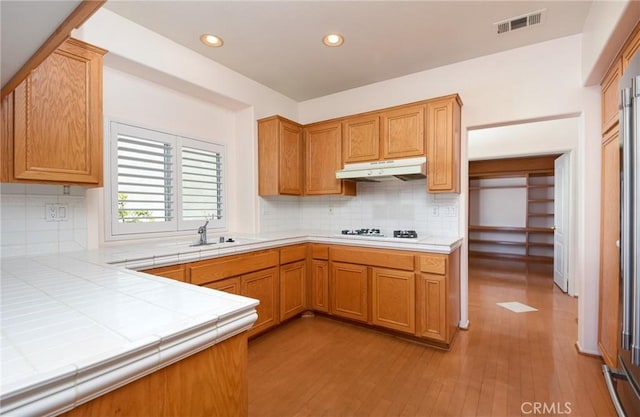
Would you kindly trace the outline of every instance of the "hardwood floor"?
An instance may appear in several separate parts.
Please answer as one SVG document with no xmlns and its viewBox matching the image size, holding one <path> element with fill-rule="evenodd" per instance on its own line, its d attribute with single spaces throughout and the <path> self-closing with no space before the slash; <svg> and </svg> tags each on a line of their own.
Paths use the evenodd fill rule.
<svg viewBox="0 0 640 417">
<path fill-rule="evenodd" d="M 249 349 L 249 415 L 253 417 L 318 416 L 509 416 L 532 415 L 615 416 L 605 387 L 599 359 L 577 354 L 574 345 L 577 338 L 577 299 L 562 294 L 552 283 L 550 265 L 507 261 L 473 260 L 470 264 L 469 295 L 470 330 L 459 332 L 451 352 L 446 352 L 395 337 L 323 317 L 296 319 L 250 342 Z M 506 301 L 518 301 L 537 308 L 538 312 L 514 313 L 495 304 Z"/>
</svg>

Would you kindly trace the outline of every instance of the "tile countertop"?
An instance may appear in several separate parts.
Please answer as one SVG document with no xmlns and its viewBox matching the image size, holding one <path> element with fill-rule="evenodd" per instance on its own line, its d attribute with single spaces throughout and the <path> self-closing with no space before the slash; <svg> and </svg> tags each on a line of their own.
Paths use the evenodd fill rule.
<svg viewBox="0 0 640 417">
<path fill-rule="evenodd" d="M 74 256 L 58 255 L 3 258 L 0 271 L 1 315 L 0 351 L 2 372 L 0 391 L 0 415 L 39 416 L 56 415 L 195 353 L 250 328 L 257 317 L 255 300 L 99 263 L 94 263 L 76 253 Z"/>
<path fill-rule="evenodd" d="M 361 246 L 441 253 L 450 253 L 462 244 L 460 238 L 430 237 L 419 239 L 372 238 L 307 231 L 255 235 L 230 235 L 236 242 L 197 247 L 188 246 L 196 239 L 182 238 L 107 245 L 98 250 L 49 255 L 2 258 L 0 273 L 1 313 L 0 351 L 2 371 L 0 390 L 0 415 L 56 415 L 248 329 L 256 319 L 256 300 L 141 273 L 136 270 L 308 242 Z"/>
<path fill-rule="evenodd" d="M 301 243 L 320 243 L 372 247 L 447 254 L 452 252 L 462 244 L 462 238 L 456 237 L 439 237 L 433 236 L 416 239 L 405 239 L 386 237 L 369 237 L 345 235 L 314 231 L 292 231 L 288 232 L 268 233 L 252 235 L 226 234 L 237 241 L 233 243 L 216 243 L 206 246 L 190 246 L 196 239 L 183 238 L 148 241 L 142 243 L 120 243 L 112 245 L 107 245 L 98 250 L 77 253 L 79 257 L 85 259 L 90 258 L 93 262 L 124 266 L 127 268 L 137 270 L 218 257 Z M 208 241 L 217 242 L 218 236 L 213 236 Z"/>
</svg>

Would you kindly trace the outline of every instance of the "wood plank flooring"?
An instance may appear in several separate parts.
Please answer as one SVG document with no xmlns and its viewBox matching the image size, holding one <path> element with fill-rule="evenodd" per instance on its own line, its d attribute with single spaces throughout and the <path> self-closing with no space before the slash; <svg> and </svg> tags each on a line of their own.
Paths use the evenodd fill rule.
<svg viewBox="0 0 640 417">
<path fill-rule="evenodd" d="M 552 283 L 550 265 L 479 259 L 470 261 L 469 298 L 470 330 L 459 332 L 451 352 L 445 352 L 382 333 L 322 317 L 296 319 L 250 342 L 249 349 L 249 416 L 254 417 L 319 416 L 527 416 L 532 415 L 615 416 L 600 370 L 600 359 L 577 354 L 574 344 L 577 339 L 577 299 L 562 294 Z M 537 308 L 538 312 L 514 313 L 495 304 L 506 301 L 518 301 Z M 538 414 L 533 412 L 536 402 L 541 403 Z"/>
</svg>

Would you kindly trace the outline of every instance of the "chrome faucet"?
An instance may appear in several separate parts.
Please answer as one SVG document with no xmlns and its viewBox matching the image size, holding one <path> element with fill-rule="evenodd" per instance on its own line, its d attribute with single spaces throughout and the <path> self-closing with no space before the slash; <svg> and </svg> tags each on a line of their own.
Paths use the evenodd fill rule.
<svg viewBox="0 0 640 417">
<path fill-rule="evenodd" d="M 207 220 L 205 224 L 199 227 L 197 232 L 200 236 L 200 238 L 199 245 L 207 245 L 207 226 L 209 222 L 209 220 Z"/>
</svg>

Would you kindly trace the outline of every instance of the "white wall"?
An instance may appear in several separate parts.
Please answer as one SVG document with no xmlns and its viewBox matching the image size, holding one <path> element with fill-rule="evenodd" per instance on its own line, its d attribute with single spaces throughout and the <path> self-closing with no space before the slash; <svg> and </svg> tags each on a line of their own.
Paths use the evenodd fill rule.
<svg viewBox="0 0 640 417">
<path fill-rule="evenodd" d="M 468 160 L 494 159 L 545 154 L 559 154 L 576 148 L 578 144 L 580 120 L 578 117 L 537 121 L 477 129 L 468 132 Z"/>
</svg>

